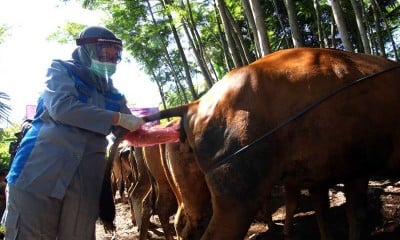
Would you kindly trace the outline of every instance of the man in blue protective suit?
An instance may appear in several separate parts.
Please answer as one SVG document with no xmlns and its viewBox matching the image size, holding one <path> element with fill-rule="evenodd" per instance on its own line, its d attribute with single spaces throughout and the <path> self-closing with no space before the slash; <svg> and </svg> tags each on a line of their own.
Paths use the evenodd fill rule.
<svg viewBox="0 0 400 240">
<path fill-rule="evenodd" d="M 80 34 L 76 41 L 77 47 L 72 54 L 72 61 L 54 60 L 48 70 L 45 88 L 39 99 L 35 117 L 32 122 L 32 126 L 23 139 L 17 152 L 7 178 L 8 186 L 7 206 L 2 221 L 6 229 L 5 239 L 32 240 L 86 240 L 95 239 L 95 226 L 99 213 L 99 198 L 106 166 L 106 148 L 108 143 L 106 137 L 110 133 L 133 131 L 139 128 L 144 122 L 141 118 L 133 116 L 127 106 L 125 97 L 114 87 L 111 79 L 121 58 L 122 42 L 108 29 L 101 27 L 87 27 Z"/>
</svg>

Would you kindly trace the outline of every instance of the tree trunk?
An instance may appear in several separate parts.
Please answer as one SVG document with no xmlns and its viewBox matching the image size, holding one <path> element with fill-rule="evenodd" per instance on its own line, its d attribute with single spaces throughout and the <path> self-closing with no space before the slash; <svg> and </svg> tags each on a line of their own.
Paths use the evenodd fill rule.
<svg viewBox="0 0 400 240">
<path fill-rule="evenodd" d="M 163 109 L 167 109 L 166 101 L 165 100 L 165 96 L 163 90 L 162 85 L 158 79 L 156 74 L 155 74 L 153 70 L 151 70 L 151 74 L 157 85 L 159 93 L 161 97 L 163 108 Z"/>
<path fill-rule="evenodd" d="M 262 55 L 261 45 L 259 39 L 257 35 L 257 30 L 253 14 L 251 10 L 251 8 L 250 4 L 248 0 L 242 0 L 242 6 L 244 10 L 249 26 L 251 32 L 253 36 L 255 46 L 256 58 L 258 58 L 262 56 L 263 54 Z"/>
<path fill-rule="evenodd" d="M 182 19 L 182 24 L 190 45 L 193 50 L 193 52 L 199 67 L 202 73 L 208 88 L 208 89 L 212 87 L 213 83 L 212 78 L 210 72 L 207 67 L 207 65 L 204 59 L 204 56 L 203 45 L 200 38 L 196 33 L 197 32 L 195 23 L 193 19 L 190 4 L 188 0 L 186 6 L 188 17 L 187 19 L 185 18 Z M 182 7 L 184 7 L 183 1 L 182 3 Z"/>
<path fill-rule="evenodd" d="M 211 77 L 206 64 L 201 56 L 200 50 L 197 50 L 202 46 L 195 44 L 191 35 L 186 24 L 184 23 L 183 22 L 183 27 L 188 39 L 190 45 L 193 51 L 193 53 L 195 57 L 199 67 L 202 73 L 208 88 L 211 88 L 213 84 L 212 85 Z"/>
<path fill-rule="evenodd" d="M 336 35 L 334 19 L 333 20 L 331 16 L 331 46 L 334 48 L 336 48 L 336 41 L 335 37 Z"/>
<path fill-rule="evenodd" d="M 198 98 L 197 93 L 194 87 L 190 73 L 190 69 L 187 60 L 186 56 L 184 51 L 178 34 L 173 22 L 172 16 L 169 14 L 167 14 L 170 24 L 171 29 L 176 43 L 177 45 L 178 51 L 181 57 L 182 62 L 185 74 L 185 78 L 191 94 L 193 99 L 197 99 Z M 164 9 L 166 9 L 166 5 L 170 2 L 166 1 L 162 2 Z"/>
<path fill-rule="evenodd" d="M 228 70 L 233 69 L 235 64 L 234 65 L 233 59 L 230 54 L 230 49 L 226 40 L 226 38 L 224 38 L 224 32 L 220 26 L 224 24 L 220 22 L 220 20 L 219 15 L 220 17 L 219 11 L 216 4 L 216 1 L 214 1 L 214 5 L 213 3 L 215 15 L 217 28 L 218 29 L 218 33 L 221 43 L 221 45 L 223 49 L 223 53 L 226 66 L 227 71 Z"/>
<path fill-rule="evenodd" d="M 243 64 L 236 48 L 236 46 L 235 42 L 233 38 L 233 30 L 230 25 L 230 21 L 229 20 L 226 12 L 225 3 L 221 0 L 216 0 L 216 6 L 219 12 L 220 18 L 221 16 L 222 23 L 224 27 L 224 31 L 228 46 L 229 52 L 232 57 L 235 67 L 238 67 L 243 65 Z"/>
<path fill-rule="evenodd" d="M 168 65 L 173 75 L 175 80 L 173 81 L 179 81 L 180 78 L 179 77 L 173 64 L 169 53 L 167 47 L 163 41 L 162 40 L 161 35 L 160 37 L 160 41 L 163 47 L 164 55 L 166 64 Z M 157 21 L 156 21 L 150 5 L 149 0 L 146 1 L 149 11 L 150 15 L 152 19 L 153 24 L 157 25 Z M 185 93 L 184 92 L 182 96 L 187 102 L 187 98 Z M 162 98 L 165 95 L 161 95 Z M 142 58 L 145 59 L 145 57 Z M 153 71 L 152 71 L 153 73 L 155 72 Z M 161 82 L 160 85 L 162 85 Z M 156 77 L 155 79 L 157 79 Z M 159 84 L 158 82 L 157 84 Z"/>
<path fill-rule="evenodd" d="M 378 53 L 382 56 L 386 56 L 385 51 L 381 29 L 379 21 L 379 14 L 378 7 L 380 6 L 377 6 L 375 1 L 373 0 L 371 1 L 371 5 L 373 10 L 374 23 L 376 31 L 376 33 L 377 49 L 379 49 Z"/>
<path fill-rule="evenodd" d="M 289 38 L 285 29 L 285 27 L 281 19 L 281 13 L 279 11 L 278 5 L 276 1 L 277 0 L 272 0 L 273 6 L 277 16 L 277 19 L 281 28 L 284 33 L 284 39 L 286 43 L 287 48 L 291 48 L 293 45 L 293 41 L 292 43 L 290 36 Z"/>
<path fill-rule="evenodd" d="M 323 48 L 329 45 L 326 38 L 324 38 L 323 29 L 322 29 L 320 13 L 320 9 L 319 0 L 313 0 L 313 4 L 315 12 L 317 29 L 318 33 L 318 39 L 319 45 L 322 49 Z"/>
<path fill-rule="evenodd" d="M 215 74 L 215 69 L 208 55 L 203 46 L 205 46 L 197 29 L 193 16 L 191 8 L 190 2 L 191 1 L 187 0 L 187 4 L 189 9 L 188 13 L 189 11 L 190 22 L 193 23 L 193 29 L 192 27 L 190 28 L 198 43 L 199 47 L 200 56 L 203 62 L 206 66 L 207 72 L 209 73 L 210 77 L 209 79 L 211 83 L 211 84 L 210 88 L 218 79 L 218 77 L 216 73 Z M 214 79 L 212 76 L 211 71 L 214 75 Z"/>
<path fill-rule="evenodd" d="M 340 1 L 338 0 L 331 0 L 331 2 L 333 14 L 338 30 L 341 39 L 345 50 L 349 51 L 353 51 L 352 45 L 350 39 L 345 20 L 344 15 L 344 14 L 340 5 Z"/>
<path fill-rule="evenodd" d="M 372 0 L 374 1 L 381 16 L 383 20 L 388 33 L 388 35 L 390 39 L 392 45 L 395 58 L 396 61 L 399 61 L 399 58 L 397 52 L 396 44 L 393 38 L 392 34 L 390 30 L 390 25 L 387 20 L 387 19 L 384 15 L 379 6 L 378 2 L 376 0 Z"/>
<path fill-rule="evenodd" d="M 371 48 L 369 44 L 369 41 L 367 33 L 365 27 L 363 23 L 363 16 L 362 14 L 360 0 L 351 0 L 351 3 L 355 13 L 356 17 L 357 25 L 363 45 L 364 53 L 371 54 Z"/>
<path fill-rule="evenodd" d="M 250 0 L 249 3 L 250 3 L 251 11 L 252 11 L 256 27 L 255 30 L 255 34 L 257 37 L 258 41 L 260 44 L 260 50 L 261 57 L 266 55 L 270 53 L 271 52 L 269 44 L 269 40 L 268 35 L 266 30 L 266 26 L 264 21 L 265 17 L 261 9 L 260 5 L 259 0 Z"/>
<path fill-rule="evenodd" d="M 284 3 L 286 7 L 288 15 L 289 23 L 291 30 L 292 37 L 293 41 L 294 47 L 303 47 L 304 45 L 304 41 L 300 30 L 298 26 L 296 11 L 294 1 L 292 0 L 284 0 Z"/>
<path fill-rule="evenodd" d="M 249 64 L 251 62 L 255 60 L 250 54 L 248 48 L 249 47 L 245 45 L 245 42 L 243 38 L 242 33 L 232 15 L 226 5 L 224 1 L 223 3 L 223 7 L 224 7 L 226 11 L 225 12 L 233 29 L 235 34 L 234 33 L 233 38 L 235 42 L 240 55 L 242 60 L 243 65 Z"/>
<path fill-rule="evenodd" d="M 297 21 L 296 8 L 295 4 L 294 4 L 293 0 L 283 0 L 284 4 L 285 3 L 287 14 L 288 12 L 289 22 L 290 28 L 292 32 L 292 36 L 293 42 L 294 47 L 302 47 L 304 46 L 304 42 L 303 37 L 299 28 L 299 25 Z"/>
</svg>

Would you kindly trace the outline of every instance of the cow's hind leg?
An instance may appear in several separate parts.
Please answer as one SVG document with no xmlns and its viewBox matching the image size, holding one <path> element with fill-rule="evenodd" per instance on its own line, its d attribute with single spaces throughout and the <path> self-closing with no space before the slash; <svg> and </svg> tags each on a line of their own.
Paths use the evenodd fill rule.
<svg viewBox="0 0 400 240">
<path fill-rule="evenodd" d="M 165 239 L 168 240 L 173 240 L 175 235 L 176 235 L 173 225 L 169 222 L 169 217 L 175 213 L 177 208 L 176 203 L 175 196 L 171 193 L 173 192 L 159 192 L 157 193 L 156 206 L 156 211 L 163 229 L 165 235 Z"/>
<path fill-rule="evenodd" d="M 329 227 L 329 218 L 328 214 L 330 206 L 329 193 L 329 188 L 327 187 L 322 186 L 320 187 L 310 188 L 309 190 L 313 208 L 314 208 L 321 237 L 321 240 L 332 240 L 334 239 Z"/>
<path fill-rule="evenodd" d="M 246 234 L 255 215 L 255 210 L 253 210 L 253 206 L 249 206 L 248 204 L 243 204 L 243 201 L 230 197 L 228 198 L 219 198 L 213 199 L 213 214 L 208 226 L 201 240 L 230 240 L 243 239 Z"/>
<path fill-rule="evenodd" d="M 140 217 L 140 221 L 138 221 L 138 228 L 140 232 L 139 236 L 139 240 L 145 240 L 147 239 L 148 231 L 150 227 L 151 223 L 150 224 L 150 219 L 152 215 L 152 204 L 153 206 L 152 199 L 152 195 L 153 193 L 151 189 L 147 194 L 143 200 L 142 204 L 142 213 Z"/>
<path fill-rule="evenodd" d="M 131 196 L 132 196 L 134 189 L 134 185 L 132 185 L 128 190 L 128 200 L 127 198 L 130 207 L 130 211 L 131 215 L 130 214 L 131 220 L 133 225 L 136 226 L 137 224 L 136 222 L 134 210 L 135 206 L 133 199 Z"/>
<path fill-rule="evenodd" d="M 129 201 L 131 208 L 131 213 L 135 215 L 133 217 L 137 225 L 140 226 L 142 225 L 141 220 L 142 222 L 143 202 L 151 188 L 150 179 L 148 175 L 146 166 L 144 162 L 143 154 L 141 148 L 135 150 L 135 158 L 137 162 L 138 170 L 138 175 L 136 183 L 133 188 L 129 190 Z"/>
<path fill-rule="evenodd" d="M 126 202 L 127 204 L 127 200 L 125 194 L 125 185 L 124 181 L 121 181 L 119 188 L 119 193 L 121 200 L 121 202 L 125 204 Z"/>
<path fill-rule="evenodd" d="M 263 202 L 270 192 L 271 188 L 265 188 L 260 191 L 257 190 L 262 188 L 253 185 L 253 179 L 246 179 L 248 172 L 240 166 L 234 169 L 239 171 L 231 171 L 227 173 L 223 167 L 213 172 L 206 175 L 207 181 L 211 195 L 212 209 L 212 217 L 201 239 L 202 240 L 237 240 L 244 239 L 249 228 L 256 215 L 257 211 L 261 208 Z"/>
<path fill-rule="evenodd" d="M 359 178 L 345 184 L 346 208 L 346 213 L 348 221 L 349 229 L 349 240 L 361 240 L 368 239 L 368 234 L 366 227 L 366 219 L 367 215 L 366 211 L 367 207 L 367 196 L 368 182 L 368 178 Z"/>
<path fill-rule="evenodd" d="M 298 199 L 300 195 L 300 189 L 298 188 L 285 185 L 285 207 L 286 213 L 283 232 L 285 237 L 285 239 L 292 239 L 293 237 L 294 216 L 296 212 L 298 205 Z"/>
</svg>

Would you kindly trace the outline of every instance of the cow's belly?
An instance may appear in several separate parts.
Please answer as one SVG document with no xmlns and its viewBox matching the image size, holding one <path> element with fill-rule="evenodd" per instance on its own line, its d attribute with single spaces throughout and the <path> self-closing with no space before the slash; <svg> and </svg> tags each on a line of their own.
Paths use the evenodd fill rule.
<svg viewBox="0 0 400 240">
<path fill-rule="evenodd" d="M 323 184 L 328 185 L 359 177 L 372 176 L 376 174 L 386 174 L 389 172 L 400 174 L 400 153 L 398 145 L 400 139 L 397 126 L 388 127 L 378 124 L 369 124 L 364 126 L 360 126 L 361 123 L 354 123 L 357 125 L 348 124 L 341 128 L 337 126 L 327 128 L 322 124 L 318 127 L 312 127 L 303 129 L 305 131 L 295 131 L 291 136 L 291 140 L 287 139 L 286 144 L 287 152 L 283 151 L 279 157 L 282 162 L 282 171 L 281 178 L 285 182 L 305 187 L 316 186 Z"/>
</svg>

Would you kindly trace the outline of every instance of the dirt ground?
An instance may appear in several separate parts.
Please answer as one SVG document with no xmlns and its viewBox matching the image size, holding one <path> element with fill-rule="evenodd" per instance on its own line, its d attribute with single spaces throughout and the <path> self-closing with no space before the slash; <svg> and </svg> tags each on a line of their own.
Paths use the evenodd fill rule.
<svg viewBox="0 0 400 240">
<path fill-rule="evenodd" d="M 367 211 L 368 219 L 368 226 L 370 234 L 370 240 L 400 240 L 400 179 L 395 180 L 380 180 L 370 181 L 368 192 L 368 207 Z M 273 221 L 279 225 L 278 229 L 269 231 L 264 222 L 254 222 L 251 226 L 245 240 L 284 240 L 282 228 L 285 216 L 283 193 L 273 194 L 273 205 L 276 210 L 273 216 Z M 300 205 L 295 218 L 295 224 L 294 228 L 296 240 L 301 240 L 320 239 L 316 220 L 307 195 L 307 191 L 303 191 L 300 201 Z M 103 226 L 98 222 L 96 234 L 97 240 L 109 240 L 113 239 L 124 240 L 134 240 L 138 239 L 137 227 L 131 223 L 129 205 L 122 203 L 116 203 L 117 212 L 116 221 L 117 229 L 115 234 L 108 234 L 104 233 Z M 338 185 L 334 188 L 330 190 L 330 196 L 331 205 L 330 212 L 330 222 L 335 238 L 341 240 L 346 239 L 347 229 L 345 215 L 345 199 L 342 185 Z M 149 232 L 148 239 L 163 239 L 162 228 L 155 228 Z M 154 215 L 152 222 L 159 225 L 158 219 Z"/>
</svg>

